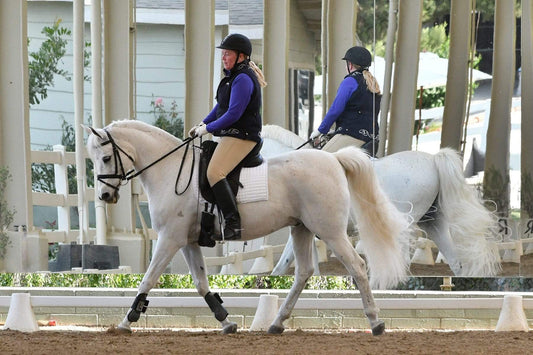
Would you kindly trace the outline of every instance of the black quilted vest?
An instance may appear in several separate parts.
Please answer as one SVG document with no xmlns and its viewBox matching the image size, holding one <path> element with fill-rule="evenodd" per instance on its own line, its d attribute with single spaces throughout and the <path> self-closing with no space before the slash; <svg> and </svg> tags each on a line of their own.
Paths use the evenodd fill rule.
<svg viewBox="0 0 533 355">
<path fill-rule="evenodd" d="M 260 132 L 262 127 L 262 120 L 260 112 L 261 104 L 261 92 L 259 83 L 253 70 L 249 66 L 247 61 L 238 65 L 236 69 L 232 69 L 229 76 L 222 79 L 218 87 L 216 97 L 218 104 L 218 108 L 216 114 L 217 118 L 221 117 L 228 110 L 230 100 L 232 84 L 237 75 L 243 73 L 251 78 L 254 84 L 254 89 L 249 103 L 239 120 L 227 128 L 213 132 L 214 136 L 229 136 L 247 140 L 251 140 L 259 143 L 261 140 Z"/>
<path fill-rule="evenodd" d="M 362 72 L 355 71 L 344 77 L 346 78 L 350 76 L 357 80 L 358 84 L 358 88 L 354 92 L 346 104 L 345 109 L 336 120 L 336 129 L 335 134 L 346 134 L 362 141 L 367 142 L 374 138 L 379 139 L 378 115 L 380 110 L 381 95 L 375 94 L 368 90 Z"/>
</svg>

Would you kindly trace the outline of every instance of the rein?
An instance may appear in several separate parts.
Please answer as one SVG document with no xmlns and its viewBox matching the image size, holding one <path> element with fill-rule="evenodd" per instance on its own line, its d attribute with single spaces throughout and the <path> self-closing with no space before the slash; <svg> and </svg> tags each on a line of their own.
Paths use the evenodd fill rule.
<svg viewBox="0 0 533 355">
<path fill-rule="evenodd" d="M 310 138 L 308 140 L 296 148 L 295 149 L 295 150 L 299 150 L 300 149 L 306 145 L 312 142 L 313 140 L 314 139 Z"/>
<path fill-rule="evenodd" d="M 180 166 L 175 185 L 175 192 L 177 195 L 181 195 L 187 190 L 191 183 L 194 169 L 195 159 L 194 149 L 193 152 L 193 158 L 189 180 L 183 191 L 178 192 L 177 187 L 179 179 L 183 170 L 186 154 L 189 148 L 189 144 L 194 138 L 190 137 L 186 139 L 182 143 L 153 162 L 144 167 L 138 171 L 132 170 L 125 172 L 120 153 L 121 152 L 134 164 L 134 159 L 119 146 L 114 140 L 109 132 L 105 130 L 108 140 L 100 144 L 103 146 L 111 143 L 113 150 L 113 155 L 115 163 L 115 174 L 98 174 L 96 179 L 100 182 L 116 190 L 118 190 L 124 180 L 127 182 L 141 174 L 149 168 L 153 166 L 178 150 L 185 145 L 186 147 Z M 104 179 L 120 179 L 119 183 L 117 185 L 113 185 L 105 181 Z M 118 171 L 118 167 L 120 164 L 120 174 Z"/>
</svg>

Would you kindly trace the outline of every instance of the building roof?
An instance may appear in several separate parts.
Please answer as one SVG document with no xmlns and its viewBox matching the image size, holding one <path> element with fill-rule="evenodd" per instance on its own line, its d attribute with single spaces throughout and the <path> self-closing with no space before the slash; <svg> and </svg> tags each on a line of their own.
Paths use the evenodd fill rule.
<svg viewBox="0 0 533 355">
<path fill-rule="evenodd" d="M 263 23 L 263 0 L 215 0 L 215 10 L 228 10 L 229 14 L 229 25 L 255 25 Z M 185 0 L 136 0 L 136 4 L 137 8 L 156 9 L 170 9 L 183 10 L 185 5 Z"/>
<path fill-rule="evenodd" d="M 136 7 L 139 8 L 162 9 L 184 9 L 185 5 L 185 0 L 136 0 Z M 228 0 L 215 0 L 215 10 L 228 10 Z"/>
</svg>

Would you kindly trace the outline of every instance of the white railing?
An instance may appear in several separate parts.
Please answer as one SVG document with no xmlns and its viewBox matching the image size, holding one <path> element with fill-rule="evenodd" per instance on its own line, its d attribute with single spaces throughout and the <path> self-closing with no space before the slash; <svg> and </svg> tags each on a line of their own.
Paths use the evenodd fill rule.
<svg viewBox="0 0 533 355">
<path fill-rule="evenodd" d="M 53 151 L 31 151 L 31 163 L 42 164 L 54 164 L 54 181 L 56 189 L 56 193 L 37 192 L 32 191 L 32 204 L 40 206 L 56 207 L 58 213 L 57 230 L 45 229 L 41 231 L 46 237 L 50 243 L 56 242 L 69 243 L 75 241 L 79 235 L 79 230 L 73 230 L 71 227 L 71 207 L 78 207 L 78 194 L 69 194 L 68 187 L 68 165 L 76 166 L 75 152 L 67 152 L 64 146 L 60 145 L 53 145 Z M 86 201 L 94 201 L 94 188 L 85 188 L 85 197 Z M 94 236 L 95 230 L 88 230 L 89 236 Z M 88 214 L 83 218 L 88 218 Z M 87 157 L 86 151 L 84 156 Z"/>
</svg>

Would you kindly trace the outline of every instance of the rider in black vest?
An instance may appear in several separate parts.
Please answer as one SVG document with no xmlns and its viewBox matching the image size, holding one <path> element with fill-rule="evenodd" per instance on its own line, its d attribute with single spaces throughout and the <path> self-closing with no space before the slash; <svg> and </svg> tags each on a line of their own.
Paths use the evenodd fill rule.
<svg viewBox="0 0 533 355">
<path fill-rule="evenodd" d="M 371 63 L 371 54 L 366 48 L 357 46 L 349 49 L 343 58 L 346 62 L 348 74 L 341 83 L 334 101 L 318 129 L 313 132 L 310 138 L 314 139 L 323 134 L 327 134 L 335 122 L 336 126 L 333 138 L 322 148 L 326 151 L 333 152 L 345 146 L 350 145 L 362 146 L 367 142 L 379 140 L 378 116 L 380 109 L 381 96 L 378 83 L 368 69 Z"/>
<path fill-rule="evenodd" d="M 266 86 L 262 72 L 250 59 L 252 48 L 251 42 L 246 36 L 239 34 L 231 34 L 225 38 L 217 48 L 222 49 L 222 58 L 225 76 L 221 81 L 217 90 L 217 103 L 213 109 L 201 123 L 190 130 L 189 135 L 193 137 L 210 133 L 221 138 L 217 146 L 207 169 L 207 178 L 211 187 L 218 207 L 224 216 L 225 224 L 223 234 L 225 240 L 237 240 L 241 238 L 241 221 L 234 194 L 226 177 L 252 150 L 261 140 L 262 121 L 260 113 L 261 103 L 261 87 Z"/>
</svg>

